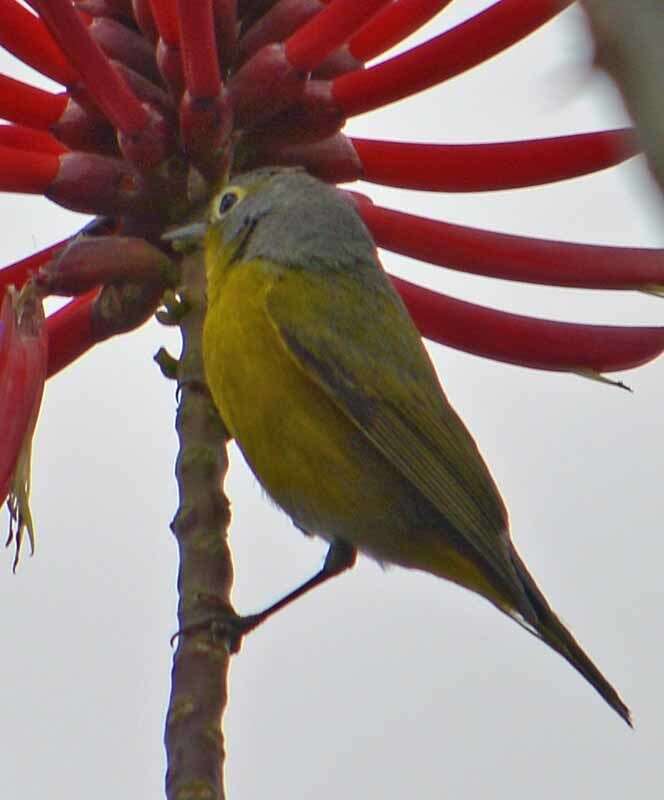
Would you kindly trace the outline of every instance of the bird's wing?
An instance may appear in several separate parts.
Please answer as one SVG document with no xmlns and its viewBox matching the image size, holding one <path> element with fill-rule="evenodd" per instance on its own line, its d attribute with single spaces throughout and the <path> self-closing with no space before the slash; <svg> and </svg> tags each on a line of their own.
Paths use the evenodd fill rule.
<svg viewBox="0 0 664 800">
<path fill-rule="evenodd" d="M 508 551 L 507 513 L 497 489 L 471 435 L 445 397 L 419 335 L 401 301 L 382 271 L 372 274 L 363 269 L 356 274 L 315 274 L 292 268 L 273 285 L 266 298 L 266 311 L 287 351 L 306 375 L 316 382 L 379 451 L 437 508 L 453 531 L 491 568 L 514 588 L 516 578 Z"/>
</svg>

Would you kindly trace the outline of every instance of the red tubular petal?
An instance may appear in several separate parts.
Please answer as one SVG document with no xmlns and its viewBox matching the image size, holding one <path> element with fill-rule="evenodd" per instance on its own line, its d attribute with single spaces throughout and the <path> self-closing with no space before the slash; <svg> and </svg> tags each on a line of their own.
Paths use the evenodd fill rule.
<svg viewBox="0 0 664 800">
<path fill-rule="evenodd" d="M 160 82 L 160 76 L 155 57 L 154 46 L 141 35 L 115 20 L 101 17 L 92 19 L 88 29 L 93 38 L 101 47 L 108 57 L 128 67 L 154 83 Z"/>
<path fill-rule="evenodd" d="M 84 81 L 90 95 L 117 129 L 126 135 L 135 136 L 141 133 L 150 122 L 148 113 L 138 100 L 99 46 L 92 37 L 87 27 L 69 0 L 32 0 L 54 35 Z"/>
<path fill-rule="evenodd" d="M 158 306 L 163 294 L 163 284 L 145 282 L 138 284 L 133 283 L 110 285 L 104 287 L 93 305 L 91 314 L 92 334 L 98 342 L 113 336 L 129 332 L 141 326 L 151 318 Z"/>
<path fill-rule="evenodd" d="M 64 85 L 72 85 L 78 80 L 78 76 L 41 20 L 14 0 L 0 0 L 0 45 L 22 61 L 41 73 Z"/>
<path fill-rule="evenodd" d="M 159 39 L 157 45 L 156 52 L 157 62 L 161 75 L 170 88 L 172 93 L 176 97 L 181 97 L 184 90 L 184 74 L 181 51 L 178 44 L 173 45 L 169 44 L 163 39 Z"/>
<path fill-rule="evenodd" d="M 275 4 L 279 0 L 237 0 L 237 14 L 239 19 L 243 22 L 245 29 L 253 24 Z M 321 3 L 328 4 L 333 0 L 321 0 Z"/>
<path fill-rule="evenodd" d="M 331 80 L 340 75 L 356 71 L 364 68 L 364 64 L 352 55 L 349 50 L 347 45 L 343 45 L 323 61 L 312 73 L 312 78 L 323 80 Z"/>
<path fill-rule="evenodd" d="M 320 0 L 279 0 L 260 17 L 242 36 L 239 43 L 239 60 L 241 64 L 263 47 L 269 44 L 283 41 L 324 8 L 325 4 Z"/>
<path fill-rule="evenodd" d="M 187 174 L 176 170 L 162 174 L 152 174 L 148 179 L 124 159 L 110 158 L 89 153 L 71 152 L 60 156 L 60 169 L 45 194 L 50 199 L 66 208 L 96 215 L 115 217 L 132 216 L 135 223 L 141 222 L 141 231 L 147 225 L 167 219 L 177 220 L 185 212 L 187 183 Z"/>
<path fill-rule="evenodd" d="M 403 280 L 390 276 L 418 327 L 425 337 L 457 349 L 495 360 L 543 370 L 598 373 L 634 368 L 654 359 L 664 351 L 664 327 L 632 327 L 576 324 L 532 318 L 503 312 L 458 300 L 423 288 Z"/>
<path fill-rule="evenodd" d="M 3 292 L 0 295 L 0 376 L 5 375 L 10 358 L 14 350 L 14 346 L 17 333 L 16 328 L 16 320 L 13 308 L 12 298 L 9 293 Z M 1 386 L 4 381 L 0 381 Z"/>
<path fill-rule="evenodd" d="M 175 116 L 175 108 L 173 98 L 169 91 L 164 87 L 160 76 L 157 83 L 152 82 L 139 73 L 124 65 L 116 62 L 116 66 L 122 75 L 141 102 L 159 111 L 163 116 L 172 118 L 173 123 Z"/>
<path fill-rule="evenodd" d="M 184 73 L 180 48 L 180 36 L 177 12 L 177 0 L 150 0 L 149 4 L 152 12 L 152 19 L 159 37 L 157 45 L 157 61 L 161 74 L 176 98 L 180 98 L 184 90 Z M 139 4 L 134 0 L 135 8 Z"/>
<path fill-rule="evenodd" d="M 156 25 L 160 38 L 170 46 L 179 46 L 179 31 L 177 7 L 177 0 L 150 0 L 150 4 L 152 11 L 152 16 Z"/>
<path fill-rule="evenodd" d="M 40 405 L 46 373 L 47 353 L 47 340 L 40 301 L 32 314 L 17 319 L 11 295 L 6 294 L 0 304 L 0 500 L 2 502 L 9 492 L 12 477 L 25 437 L 30 434 L 34 418 Z"/>
<path fill-rule="evenodd" d="M 60 163 L 58 156 L 48 153 L 28 152 L 0 146 L 0 191 L 43 194 L 49 187 L 59 171 Z"/>
<path fill-rule="evenodd" d="M 32 302 L 32 308 L 29 313 L 24 310 L 19 321 L 19 337 L 22 341 L 26 354 L 28 381 L 25 394 L 32 395 L 32 415 L 37 413 L 41 400 L 46 373 L 48 342 L 44 321 L 44 314 L 41 300 L 36 298 Z"/>
<path fill-rule="evenodd" d="M 364 206 L 369 205 L 369 206 L 373 205 L 373 201 L 371 197 L 363 193 L 348 189 L 343 189 L 337 186 L 337 191 L 353 206 L 360 215 L 364 214 Z"/>
<path fill-rule="evenodd" d="M 227 160 L 229 154 L 224 152 L 232 131 L 233 111 L 227 91 L 222 87 L 215 97 L 192 98 L 188 91 L 183 96 L 180 109 L 180 130 L 182 142 L 185 150 L 191 159 L 208 178 L 214 180 L 222 175 L 228 165 Z"/>
<path fill-rule="evenodd" d="M 228 84 L 237 128 L 244 129 L 258 126 L 295 102 L 302 94 L 306 84 L 305 76 L 296 70 L 286 57 L 284 45 L 279 43 L 266 46 L 257 53 L 234 74 Z"/>
<path fill-rule="evenodd" d="M 190 95 L 195 99 L 216 97 L 219 93 L 221 85 L 221 78 L 215 34 L 212 0 L 199 0 L 193 3 L 188 0 L 177 0 L 177 6 L 180 28 L 181 47 L 186 85 Z"/>
<path fill-rule="evenodd" d="M 528 283 L 594 289 L 625 289 L 648 290 L 664 285 L 664 250 L 640 248 L 590 245 L 502 234 L 410 215 L 366 203 L 359 203 L 359 212 L 379 247 L 441 266 L 485 276 Z"/>
<path fill-rule="evenodd" d="M 632 129 L 619 129 L 532 140 L 479 144 L 449 145 L 381 141 L 353 138 L 353 142 L 364 169 L 363 179 L 371 182 L 411 189 L 452 192 L 469 192 L 499 190 L 538 185 L 571 178 L 605 169 L 637 154 L 638 143 Z"/>
<path fill-rule="evenodd" d="M 96 289 L 74 300 L 47 318 L 45 328 L 48 335 L 48 349 L 47 378 L 52 376 L 66 367 L 99 342 L 116 334 L 128 331 L 142 324 L 151 316 L 159 301 L 161 294 L 160 285 L 144 284 L 139 293 L 131 291 L 128 298 L 122 298 L 122 289 L 118 290 L 108 303 L 101 302 L 104 296 Z M 113 287 L 107 287 L 102 291 L 114 293 Z"/>
<path fill-rule="evenodd" d="M 157 200 L 150 195 L 140 174 L 124 160 L 109 158 L 93 154 L 75 152 L 65 154 L 60 157 L 60 169 L 46 192 L 48 198 L 67 208 L 81 212 L 114 216 L 132 214 L 144 219 L 158 217 L 161 209 L 154 208 Z"/>
<path fill-rule="evenodd" d="M 421 45 L 371 68 L 342 76 L 333 82 L 333 95 L 348 116 L 360 114 L 388 104 L 436 85 L 487 60 L 534 31 L 570 4 L 573 0 L 501 0 L 465 22 Z"/>
<path fill-rule="evenodd" d="M 116 130 L 111 127 L 103 116 L 83 107 L 74 100 L 69 100 L 65 108 L 57 122 L 50 126 L 52 133 L 71 150 L 77 150 L 97 153 L 105 155 L 116 155 L 118 151 Z"/>
<path fill-rule="evenodd" d="M 102 17 L 122 19 L 128 21 L 133 21 L 132 3 L 131 0 L 75 0 L 75 5 L 84 12 L 95 17 Z"/>
<path fill-rule="evenodd" d="M 158 33 L 155 20 L 153 14 L 150 0 L 132 0 L 133 16 L 140 30 L 147 40 L 154 43 L 158 40 Z"/>
<path fill-rule="evenodd" d="M 54 94 L 29 85 L 4 75 L 0 75 L 0 117 L 30 127 L 45 130 L 58 121 L 65 109 L 69 99 L 67 94 Z"/>
<path fill-rule="evenodd" d="M 260 129 L 249 134 L 246 139 L 249 151 L 255 147 L 258 152 L 273 151 L 318 141 L 330 138 L 342 128 L 345 122 L 345 118 L 331 96 L 331 83 L 324 81 L 308 80 L 298 102 L 287 110 L 272 118 Z"/>
<path fill-rule="evenodd" d="M 144 104 L 142 108 L 146 113 L 146 120 L 141 129 L 133 132 L 126 132 L 122 131 L 118 133 L 118 143 L 122 152 L 126 159 L 144 170 L 151 170 L 164 161 L 168 156 L 174 152 L 176 146 L 173 127 L 159 110 Z"/>
<path fill-rule="evenodd" d="M 21 150 L 59 155 L 68 149 L 53 136 L 46 132 L 27 127 L 16 125 L 0 125 L 0 146 L 13 148 Z"/>
<path fill-rule="evenodd" d="M 54 253 L 69 241 L 69 239 L 66 239 L 37 252 L 26 258 L 8 265 L 0 269 L 0 295 L 5 287 L 12 285 L 18 289 L 22 287 L 27 280 L 52 258 Z"/>
<path fill-rule="evenodd" d="M 219 62 L 223 70 L 227 70 L 235 63 L 238 43 L 237 0 L 212 0 L 216 38 Z"/>
<path fill-rule="evenodd" d="M 97 343 L 93 334 L 92 321 L 92 307 L 99 291 L 95 290 L 82 297 L 77 298 L 47 318 L 46 323 L 49 344 L 48 349 L 47 377 L 51 377 L 70 364 Z"/>
<path fill-rule="evenodd" d="M 333 183 L 349 182 L 362 178 L 362 166 L 349 138 L 340 132 L 333 136 L 311 144 L 271 148 L 267 146 L 262 150 L 254 150 L 251 155 L 250 167 L 266 165 L 303 166 L 313 175 L 323 180 Z"/>
<path fill-rule="evenodd" d="M 115 235 L 109 236 L 92 236 L 80 235 L 70 240 L 41 270 L 36 279 L 37 286 L 50 294 L 61 294 L 66 296 L 81 295 L 98 286 L 120 282 L 142 283 L 151 281 L 164 287 L 175 278 L 175 266 L 163 252 L 142 238 Z"/>
<path fill-rule="evenodd" d="M 424 25 L 452 1 L 450 0 L 401 0 L 378 12 L 350 41 L 349 48 L 352 55 L 362 62 L 369 61 L 394 46 Z"/>
<path fill-rule="evenodd" d="M 302 26 L 285 42 L 287 59 L 295 68 L 309 73 L 322 63 L 326 57 L 343 44 L 357 31 L 384 5 L 392 0 L 363 0 L 362 4 L 355 0 L 336 0 Z"/>
</svg>

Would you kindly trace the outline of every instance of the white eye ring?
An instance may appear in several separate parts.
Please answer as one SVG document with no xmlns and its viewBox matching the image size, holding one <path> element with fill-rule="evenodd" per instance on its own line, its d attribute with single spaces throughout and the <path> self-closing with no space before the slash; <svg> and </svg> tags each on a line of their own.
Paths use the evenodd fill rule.
<svg viewBox="0 0 664 800">
<path fill-rule="evenodd" d="M 240 198 L 239 195 L 236 191 L 231 190 L 225 192 L 221 195 L 217 209 L 217 214 L 222 217 L 225 214 L 237 203 Z"/>
<path fill-rule="evenodd" d="M 246 189 L 239 186 L 234 186 L 230 185 L 222 190 L 213 201 L 212 205 L 211 214 L 212 219 L 221 219 L 239 202 L 243 200 L 247 194 Z"/>
</svg>

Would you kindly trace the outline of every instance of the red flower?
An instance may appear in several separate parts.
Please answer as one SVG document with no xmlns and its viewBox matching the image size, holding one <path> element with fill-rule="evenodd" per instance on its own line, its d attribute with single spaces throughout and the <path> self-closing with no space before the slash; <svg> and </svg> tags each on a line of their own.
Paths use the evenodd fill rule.
<svg viewBox="0 0 664 800">
<path fill-rule="evenodd" d="M 48 341 L 41 301 L 32 287 L 26 287 L 19 296 L 14 290 L 6 291 L 0 305 L 0 424 L 0 503 L 9 495 L 10 523 L 10 541 L 16 536 L 16 556 L 17 560 L 24 529 L 27 531 L 31 544 L 34 547 L 34 534 L 28 503 L 30 479 L 30 461 L 31 441 L 38 414 L 46 376 Z"/>
<path fill-rule="evenodd" d="M 105 217 L 81 239 L 70 239 L 0 270 L 0 287 L 21 286 L 55 255 L 57 264 L 41 282 L 44 291 L 80 296 L 47 319 L 50 376 L 104 338 L 140 325 L 153 313 L 169 280 L 167 258 L 155 247 L 164 228 L 180 219 L 191 205 L 192 173 L 214 182 L 229 168 L 249 168 L 263 163 L 302 164 L 325 180 L 341 183 L 361 179 L 391 186 L 449 192 L 475 192 L 537 185 L 582 175 L 613 165 L 637 152 L 633 135 L 624 129 L 527 141 L 462 145 L 394 142 L 352 138 L 341 132 L 347 119 L 449 79 L 487 59 L 536 30 L 569 3 L 558 0 L 502 0 L 476 16 L 418 46 L 364 69 L 364 63 L 382 54 L 449 4 L 443 0 L 405 0 L 401 2 L 339 0 L 330 3 L 245 0 L 237 5 L 227 0 L 195 3 L 172 0 L 30 0 L 36 15 L 14 0 L 0 0 L 0 43 L 21 60 L 66 88 L 60 93 L 47 92 L 7 76 L 0 76 L 0 114 L 11 123 L 0 127 L 0 189 L 41 194 L 65 207 Z M 586 288 L 651 290 L 664 284 L 664 261 L 661 250 L 583 245 L 498 234 L 386 209 L 360 197 L 357 207 L 381 247 L 450 268 L 517 281 Z M 528 318 L 476 306 L 394 279 L 425 337 L 490 358 L 543 369 L 572 371 L 590 376 L 643 364 L 664 350 L 664 328 L 583 325 Z M 19 443 L 2 442 L 8 464 L 17 461 Z M 139 293 L 122 294 L 128 282 L 144 287 Z"/>
</svg>

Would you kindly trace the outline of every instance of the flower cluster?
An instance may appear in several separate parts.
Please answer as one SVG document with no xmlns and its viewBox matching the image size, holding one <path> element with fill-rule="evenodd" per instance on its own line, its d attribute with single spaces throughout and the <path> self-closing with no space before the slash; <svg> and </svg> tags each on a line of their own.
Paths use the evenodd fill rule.
<svg viewBox="0 0 664 800">
<path fill-rule="evenodd" d="M 442 192 L 486 191 L 538 185 L 584 175 L 616 164 L 638 152 L 632 131 L 620 129 L 525 141 L 455 145 L 359 139 L 342 132 L 347 120 L 453 78 L 526 37 L 570 4 L 570 0 L 503 0 L 423 44 L 381 60 L 382 55 L 446 8 L 450 0 L 61 0 L 0 0 L 0 46 L 64 88 L 56 94 L 0 74 L 0 177 L 0 190 L 44 195 L 59 205 L 96 216 L 82 232 L 0 270 L 0 501 L 8 496 L 19 535 L 30 519 L 26 504 L 29 445 L 45 381 L 105 338 L 133 329 L 149 319 L 178 275 L 161 237 L 165 228 L 179 221 L 230 173 L 266 164 L 300 165 L 328 182 L 346 183 L 360 180 L 402 188 Z M 432 264 L 508 280 L 582 288 L 659 290 L 664 283 L 662 250 L 577 244 L 494 233 L 380 207 L 365 196 L 349 193 L 379 246 Z M 571 371 L 593 376 L 646 363 L 664 350 L 664 328 L 565 324 L 506 313 L 465 302 L 393 278 L 423 336 L 485 357 L 541 369 Z M 39 300 L 50 293 L 71 297 L 67 305 L 44 320 Z"/>
</svg>

